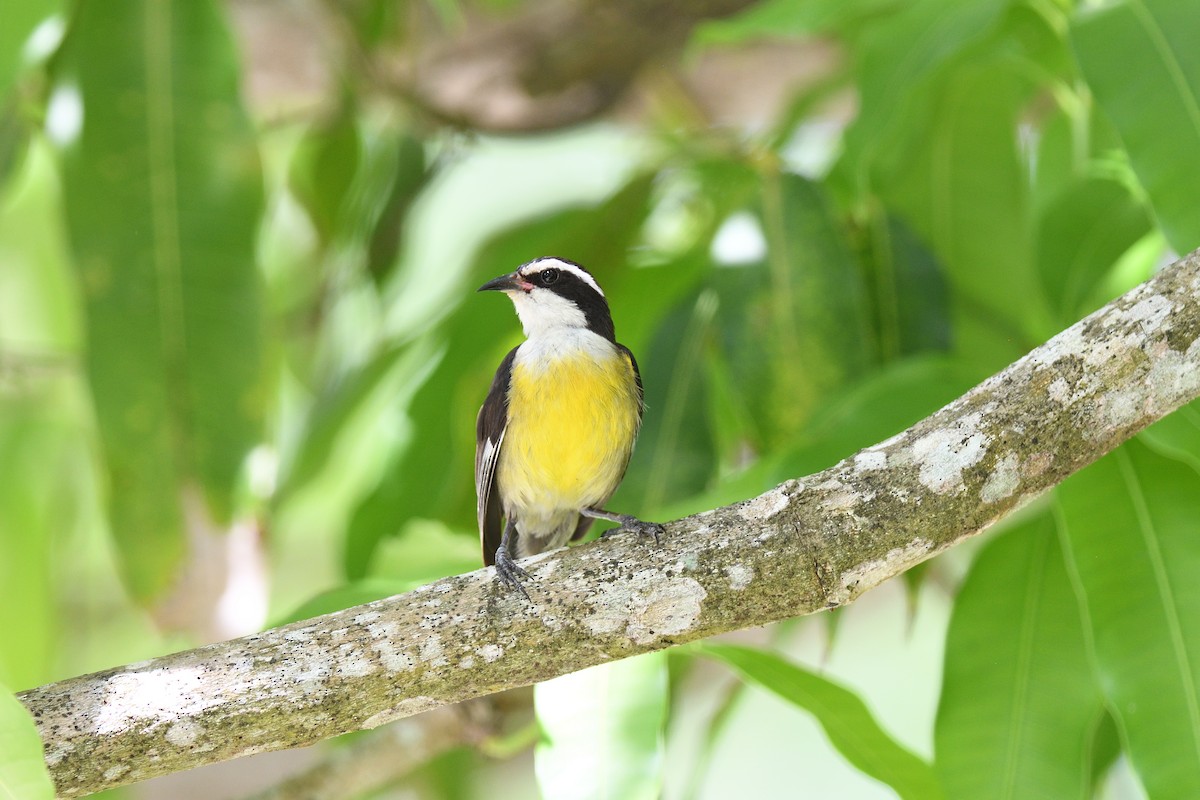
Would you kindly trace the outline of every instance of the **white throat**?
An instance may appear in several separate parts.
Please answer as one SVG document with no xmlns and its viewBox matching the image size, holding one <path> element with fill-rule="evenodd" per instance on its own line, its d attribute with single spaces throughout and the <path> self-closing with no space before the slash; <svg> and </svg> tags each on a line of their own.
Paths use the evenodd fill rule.
<svg viewBox="0 0 1200 800">
<path fill-rule="evenodd" d="M 523 369 L 537 373 L 553 368 L 562 359 L 573 359 L 586 358 L 602 364 L 617 356 L 618 351 L 610 341 L 584 327 L 573 327 L 556 330 L 552 335 L 529 336 L 518 348 L 515 360 Z"/>
<path fill-rule="evenodd" d="M 572 302 L 547 289 L 535 288 L 529 292 L 518 291 L 508 292 L 528 339 L 539 338 L 549 333 L 561 334 L 572 329 L 587 331 L 587 322 L 585 314 Z"/>
</svg>

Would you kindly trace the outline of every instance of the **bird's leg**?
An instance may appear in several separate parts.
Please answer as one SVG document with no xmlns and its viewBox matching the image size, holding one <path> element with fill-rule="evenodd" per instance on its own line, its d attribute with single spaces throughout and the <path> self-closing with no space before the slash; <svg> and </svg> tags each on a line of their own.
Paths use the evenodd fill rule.
<svg viewBox="0 0 1200 800">
<path fill-rule="evenodd" d="M 664 528 L 661 524 L 643 521 L 631 515 L 617 513 L 595 508 L 585 508 L 580 510 L 581 514 L 590 518 L 606 520 L 620 524 L 620 528 L 610 530 L 601 534 L 602 538 L 621 530 L 630 530 L 641 536 L 653 536 L 656 544 L 660 543 L 660 537 L 664 532 Z"/>
<path fill-rule="evenodd" d="M 502 535 L 500 544 L 495 554 L 495 565 L 497 579 L 509 587 L 518 591 L 529 601 L 529 596 L 521 581 L 530 577 L 528 573 L 516 563 L 510 554 L 509 548 L 512 535 L 515 531 L 515 525 L 512 519 L 508 519 Z"/>
</svg>

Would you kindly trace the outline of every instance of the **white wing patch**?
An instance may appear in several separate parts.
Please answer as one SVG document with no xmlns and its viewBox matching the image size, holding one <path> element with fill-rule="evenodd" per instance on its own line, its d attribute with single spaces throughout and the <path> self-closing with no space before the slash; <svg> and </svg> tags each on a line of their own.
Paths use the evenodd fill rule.
<svg viewBox="0 0 1200 800">
<path fill-rule="evenodd" d="M 494 476 L 499 457 L 500 449 L 506 429 L 503 429 L 495 441 L 489 437 L 479 450 L 475 472 L 477 500 L 477 522 L 481 537 L 483 534 L 484 522 L 490 494 L 494 487 Z"/>
</svg>

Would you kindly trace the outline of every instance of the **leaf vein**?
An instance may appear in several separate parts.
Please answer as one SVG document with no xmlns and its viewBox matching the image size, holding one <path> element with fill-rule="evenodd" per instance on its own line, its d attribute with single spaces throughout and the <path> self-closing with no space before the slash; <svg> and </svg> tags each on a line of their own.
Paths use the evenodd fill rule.
<svg viewBox="0 0 1200 800">
<path fill-rule="evenodd" d="M 1196 687 L 1173 591 L 1160 547 L 1158 533 L 1148 508 L 1141 483 L 1125 450 L 1117 450 L 1118 460 L 1122 476 L 1127 486 L 1138 522 L 1138 527 L 1147 551 L 1162 604 L 1177 668 L 1179 672 L 1195 751 L 1200 761 L 1200 704 L 1198 704 Z"/>
<path fill-rule="evenodd" d="M 1141 0 L 1130 0 L 1130 7 L 1152 42 L 1175 87 L 1191 123 L 1196 139 L 1200 140 L 1200 100 L 1192 89 L 1175 53 L 1157 20 Z"/>
<path fill-rule="evenodd" d="M 1021 624 L 1016 664 L 1016 676 L 1013 701 L 1009 720 L 1008 741 L 1001 796 L 1011 798 L 1018 798 L 1016 779 L 1019 763 L 1017 755 L 1021 747 L 1024 733 L 1023 720 L 1027 719 L 1028 695 L 1032 669 L 1033 644 L 1037 613 L 1040 607 L 1048 541 L 1045 537 L 1038 537 L 1032 554 Z"/>
</svg>

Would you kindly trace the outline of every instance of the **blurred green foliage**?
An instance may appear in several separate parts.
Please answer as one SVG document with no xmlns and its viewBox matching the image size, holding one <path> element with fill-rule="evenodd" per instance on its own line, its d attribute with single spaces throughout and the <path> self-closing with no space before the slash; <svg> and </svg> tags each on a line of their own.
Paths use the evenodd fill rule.
<svg viewBox="0 0 1200 800">
<path fill-rule="evenodd" d="M 44 768 L 41 745 L 32 721 L 22 705 L 6 690 L 0 685 L 0 795 L 15 800 L 48 800 L 54 797 L 53 786 Z"/>
<path fill-rule="evenodd" d="M 856 768 L 891 787 L 902 800 L 940 800 L 943 794 L 930 765 L 891 739 L 872 717 L 868 708 L 856 694 L 822 677 L 764 651 L 724 644 L 701 644 L 695 648 L 698 652 L 720 660 L 737 670 L 750 682 L 761 685 L 800 708 L 812 713 L 819 721 L 833 744 Z"/>
<path fill-rule="evenodd" d="M 638 449 L 613 507 L 665 519 L 760 493 L 897 432 L 1148 275 L 1172 254 L 1200 247 L 1200 18 L 1192 0 L 767 0 L 695 30 L 685 58 L 671 68 L 767 42 L 821 42 L 827 48 L 820 80 L 798 81 L 766 126 L 710 126 L 699 110 L 665 89 L 638 121 L 505 139 L 460 130 L 402 94 L 387 96 L 368 65 L 427 31 L 413 15 L 431 11 L 435 27 L 455 33 L 474 15 L 529 14 L 532 3 L 372 0 L 325 4 L 322 22 L 342 53 L 319 108 L 284 114 L 246 107 L 255 38 L 235 39 L 234 8 L 208 1 L 8 0 L 0 11 L 0 681 L 16 690 L 279 621 L 321 614 L 479 566 L 472 488 L 474 416 L 502 353 L 520 340 L 507 303 L 474 296 L 474 288 L 540 254 L 579 260 L 594 272 L 611 300 L 619 338 L 636 352 L 646 381 L 647 416 Z M 1112 764 L 1127 764 L 1151 799 L 1200 796 L 1200 405 L 1191 404 L 1073 479 L 1006 529 L 996 533 L 964 574 L 941 559 L 912 579 L 914 598 L 924 580 L 951 594 L 937 719 L 911 723 L 923 748 L 898 742 L 852 688 L 763 650 L 712 646 L 672 658 L 672 684 L 704 672 L 697 651 L 726 662 L 754 685 L 813 715 L 851 767 L 881 783 L 857 782 L 838 795 L 948 798 L 1110 797 Z M 598 796 L 599 771 L 626 787 L 627 796 L 705 796 L 703 786 L 663 784 L 669 759 L 700 770 L 664 738 L 695 696 L 668 682 L 663 658 L 572 678 L 541 691 L 537 777 L 546 796 Z M 0 696 L 0 795 L 49 796 L 26 755 L 37 745 L 27 720 Z M 426 777 L 449 797 L 469 792 L 480 758 L 447 760 L 443 778 Z M 235 545 L 248 532 L 266 558 L 257 568 Z M 778 764 L 780 788 L 805 764 Z M 721 711 L 699 721 L 728 736 Z"/>
</svg>

